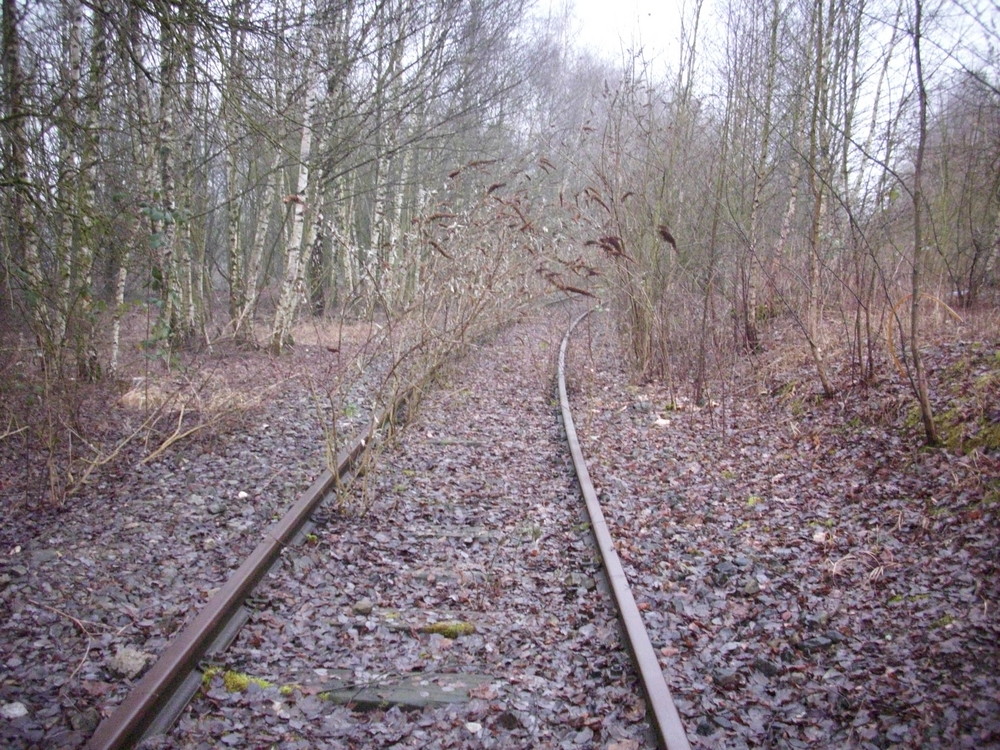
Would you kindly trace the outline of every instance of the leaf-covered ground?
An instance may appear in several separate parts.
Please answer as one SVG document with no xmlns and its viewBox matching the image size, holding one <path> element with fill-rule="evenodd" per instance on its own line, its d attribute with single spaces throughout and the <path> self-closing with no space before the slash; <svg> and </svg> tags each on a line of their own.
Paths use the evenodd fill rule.
<svg viewBox="0 0 1000 750">
<path fill-rule="evenodd" d="M 225 656 L 224 667 L 265 679 L 269 685 L 236 693 L 227 691 L 220 676 L 197 698 L 166 742 L 169 746 L 231 746 L 465 748 L 609 747 L 625 750 L 651 746 L 643 702 L 618 634 L 614 611 L 599 582 L 595 553 L 561 436 L 553 393 L 554 355 L 569 318 L 561 311 L 546 322 L 519 325 L 475 350 L 422 404 L 418 416 L 380 456 L 376 467 L 322 514 L 306 545 L 290 552 L 255 597 L 256 613 Z M 390 706 L 362 712 L 321 699 L 325 685 L 335 670 L 347 670 L 356 689 L 392 685 L 412 675 L 477 674 L 487 677 L 467 702 L 410 712 Z M 467 631 L 455 639 L 427 630 L 433 623 L 463 623 Z"/>
<path fill-rule="evenodd" d="M 808 365 L 739 378 L 720 401 L 701 410 L 655 386 L 631 386 L 604 325 L 596 324 L 589 347 L 576 346 L 573 361 L 578 427 L 591 470 L 692 743 L 705 748 L 776 747 L 1000 747 L 1000 457 L 996 437 L 1000 423 L 1000 360 L 995 337 L 928 348 L 934 399 L 952 449 L 924 449 L 906 390 L 892 383 L 844 391 L 831 401 L 816 397 Z"/>
<path fill-rule="evenodd" d="M 178 416 L 173 410 L 94 474 L 78 493 L 58 508 L 48 503 L 44 452 L 23 440 L 24 432 L 0 441 L 0 483 L 4 515 L 0 541 L 0 747 L 68 748 L 81 745 L 106 713 L 121 700 L 132 681 L 130 672 L 144 669 L 259 541 L 264 530 L 288 507 L 324 467 L 324 431 L 338 408 L 342 432 L 352 431 L 366 418 L 365 383 L 349 386 L 341 376 L 358 357 L 369 359 L 362 344 L 345 344 L 342 354 L 316 344 L 298 346 L 292 355 L 277 360 L 262 352 L 225 354 L 200 367 L 155 375 L 159 385 L 144 389 L 148 394 L 167 387 L 196 385 L 184 425 L 208 419 L 212 425 L 177 442 L 149 463 L 141 461 L 172 433 Z M 127 395 L 119 400 L 100 400 L 99 393 L 80 403 L 78 418 L 94 428 L 105 422 L 109 445 L 141 425 L 150 412 Z M 228 394 L 225 421 L 203 406 L 220 391 Z"/>
<path fill-rule="evenodd" d="M 618 351 L 597 322 L 571 356 L 571 389 L 579 432 L 618 544 L 692 742 L 697 747 L 1000 747 L 998 619 L 1000 368 L 995 335 L 927 347 L 933 392 L 948 449 L 923 449 L 907 389 L 894 381 L 816 399 L 807 363 L 764 362 L 727 382 L 712 405 L 699 409 L 657 387 L 630 385 Z M 651 745 L 641 700 L 603 587 L 560 433 L 552 388 L 553 358 L 569 313 L 562 311 L 484 343 L 426 398 L 414 423 L 379 450 L 378 463 L 342 497 L 324 507 L 305 545 L 290 550 L 253 599 L 254 617 L 218 665 L 260 678 L 240 693 L 227 690 L 215 676 L 160 747 L 590 747 L 630 750 Z M 21 451 L 17 436 L 0 441 L 0 473 L 7 516 L 0 532 L 0 744 L 15 748 L 80 746 L 142 671 L 322 468 L 324 426 L 337 414 L 346 433 L 368 413 L 363 382 L 332 399 L 358 352 L 333 353 L 319 340 L 278 361 L 259 354 L 222 359 L 223 381 L 234 392 L 271 394 L 229 425 L 178 442 L 147 465 L 138 462 L 155 444 L 131 446 L 60 510 L 44 509 L 44 455 Z M 470 701 L 418 711 L 384 708 L 360 712 L 322 699 L 324 686 L 341 669 L 355 687 L 390 685 L 402 676 L 479 673 Z M 453 640 L 426 627 L 451 620 L 473 628 Z M 136 419 L 115 404 L 94 417 Z"/>
</svg>

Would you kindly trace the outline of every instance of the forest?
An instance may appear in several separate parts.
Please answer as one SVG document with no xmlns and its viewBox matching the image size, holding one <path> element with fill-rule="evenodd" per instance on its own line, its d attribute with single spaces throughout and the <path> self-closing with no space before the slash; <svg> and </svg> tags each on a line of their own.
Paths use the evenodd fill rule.
<svg viewBox="0 0 1000 750">
<path fill-rule="evenodd" d="M 909 385 L 927 444 L 945 443 L 929 393 L 920 349 L 926 333 L 972 311 L 996 310 L 1000 247 L 1000 12 L 990 0 L 693 0 L 678 5 L 678 34 L 653 50 L 623 39 L 613 57 L 575 46 L 573 6 L 514 0 L 143 0 L 2 0 L 2 202 L 0 206 L 1 440 L 45 457 L 38 476 L 48 502 L 60 504 L 135 433 L 102 436 L 89 432 L 80 405 L 96 394 L 115 395 L 186 371 L 219 352 L 261 350 L 280 357 L 295 345 L 294 325 L 307 319 L 370 323 L 383 332 L 392 362 L 384 388 L 423 377 L 440 359 L 551 294 L 599 297 L 613 313 L 635 379 L 656 381 L 702 405 L 734 362 L 752 362 L 775 331 L 807 357 L 817 391 L 829 398 L 849 386 L 900 377 Z"/>
</svg>

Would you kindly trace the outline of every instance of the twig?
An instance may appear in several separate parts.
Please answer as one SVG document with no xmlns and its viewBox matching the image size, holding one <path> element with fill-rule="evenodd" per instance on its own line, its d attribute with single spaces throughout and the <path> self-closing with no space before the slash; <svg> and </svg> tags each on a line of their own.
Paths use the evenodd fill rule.
<svg viewBox="0 0 1000 750">
<path fill-rule="evenodd" d="M 112 630 L 111 626 L 105 624 L 90 621 L 84 621 L 64 611 L 37 601 L 26 597 L 26 601 L 35 606 L 66 618 L 73 622 L 87 638 L 87 643 L 85 648 L 83 657 L 68 677 L 66 682 L 69 683 L 78 673 L 86 662 L 93 645 L 93 633 L 83 624 L 86 622 L 94 626 Z M 118 629 L 117 634 L 121 634 L 125 627 Z"/>
</svg>

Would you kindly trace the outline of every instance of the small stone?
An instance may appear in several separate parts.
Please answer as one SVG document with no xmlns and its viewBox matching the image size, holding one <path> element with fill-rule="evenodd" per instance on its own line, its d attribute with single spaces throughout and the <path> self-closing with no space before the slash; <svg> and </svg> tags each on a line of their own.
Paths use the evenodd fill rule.
<svg viewBox="0 0 1000 750">
<path fill-rule="evenodd" d="M 224 512 L 226 508 L 224 504 L 215 500 L 206 507 L 210 514 L 218 515 Z"/>
<path fill-rule="evenodd" d="M 108 660 L 108 668 L 117 675 L 131 679 L 137 676 L 145 667 L 148 662 L 152 659 L 152 655 L 130 646 L 124 646 L 118 648 L 115 654 Z"/>
<path fill-rule="evenodd" d="M 832 640 L 823 636 L 814 636 L 802 641 L 800 648 L 804 651 L 811 652 L 823 649 L 832 645 Z"/>
<path fill-rule="evenodd" d="M 596 587 L 596 583 L 594 579 L 579 572 L 570 572 L 564 580 L 565 587 L 577 588 L 581 588 L 585 590 L 590 591 Z"/>
<path fill-rule="evenodd" d="M 204 505 L 205 501 L 203 497 L 198 494 L 193 493 L 189 496 L 188 501 L 191 505 L 200 507 Z"/>
<path fill-rule="evenodd" d="M 467 722 L 465 725 L 466 730 L 475 735 L 480 733 L 482 730 L 482 724 L 478 722 Z"/>
<path fill-rule="evenodd" d="M 374 608 L 373 602 L 367 598 L 363 598 L 354 603 L 351 610 L 358 615 L 365 616 L 370 615 Z"/>
<path fill-rule="evenodd" d="M 59 554 L 56 550 L 50 549 L 42 549 L 31 553 L 30 562 L 32 567 L 36 567 L 59 558 Z"/>
<path fill-rule="evenodd" d="M 743 594 L 750 596 L 758 594 L 760 591 L 760 583 L 754 578 L 750 578 L 746 583 L 743 588 Z"/>
<path fill-rule="evenodd" d="M 0 706 L 0 716 L 7 719 L 14 719 L 26 716 L 28 713 L 27 707 L 22 703 L 17 701 Z"/>
<path fill-rule="evenodd" d="M 794 672 L 789 675 L 789 681 L 794 685 L 799 686 L 807 682 L 808 678 L 804 673 L 800 672 Z"/>
<path fill-rule="evenodd" d="M 721 585 L 726 583 L 737 571 L 736 565 L 729 561 L 723 561 L 713 566 L 712 578 L 717 585 Z"/>
<path fill-rule="evenodd" d="M 521 728 L 522 724 L 516 714 L 510 711 L 505 711 L 498 716 L 496 721 L 499 726 L 509 731 Z"/>
<path fill-rule="evenodd" d="M 247 492 L 242 490 L 237 493 L 237 498 L 241 500 L 247 499 L 249 497 L 249 493 L 247 493 Z"/>
<path fill-rule="evenodd" d="M 83 732 L 90 735 L 97 727 L 100 722 L 101 718 L 99 711 L 95 708 L 89 708 L 85 710 L 71 715 L 69 719 L 70 726 L 76 731 Z"/>
<path fill-rule="evenodd" d="M 763 658 L 759 658 L 754 661 L 753 666 L 755 670 L 760 672 L 766 676 L 771 677 L 781 674 L 782 668 L 774 663 Z"/>
<path fill-rule="evenodd" d="M 712 734 L 716 731 L 716 725 L 713 723 L 706 720 L 698 724 L 695 731 L 700 736 L 708 736 Z"/>
<path fill-rule="evenodd" d="M 726 689 L 737 687 L 740 682 L 740 676 L 738 670 L 724 669 L 719 669 L 712 672 L 713 682 L 721 688 Z"/>
<path fill-rule="evenodd" d="M 842 643 L 845 639 L 843 635 L 836 631 L 832 630 L 826 632 L 825 637 L 829 639 L 833 643 Z"/>
</svg>

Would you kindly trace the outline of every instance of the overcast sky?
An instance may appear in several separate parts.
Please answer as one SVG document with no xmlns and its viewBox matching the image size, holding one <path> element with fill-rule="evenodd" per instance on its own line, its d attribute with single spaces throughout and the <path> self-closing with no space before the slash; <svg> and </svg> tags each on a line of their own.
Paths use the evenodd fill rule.
<svg viewBox="0 0 1000 750">
<path fill-rule="evenodd" d="M 621 50 L 641 46 L 650 54 L 664 59 L 672 65 L 677 59 L 677 42 L 680 28 L 679 19 L 684 0 L 570 0 L 575 6 L 575 12 L 580 24 L 578 43 L 581 47 L 593 50 L 617 60 L 621 58 Z"/>
</svg>

